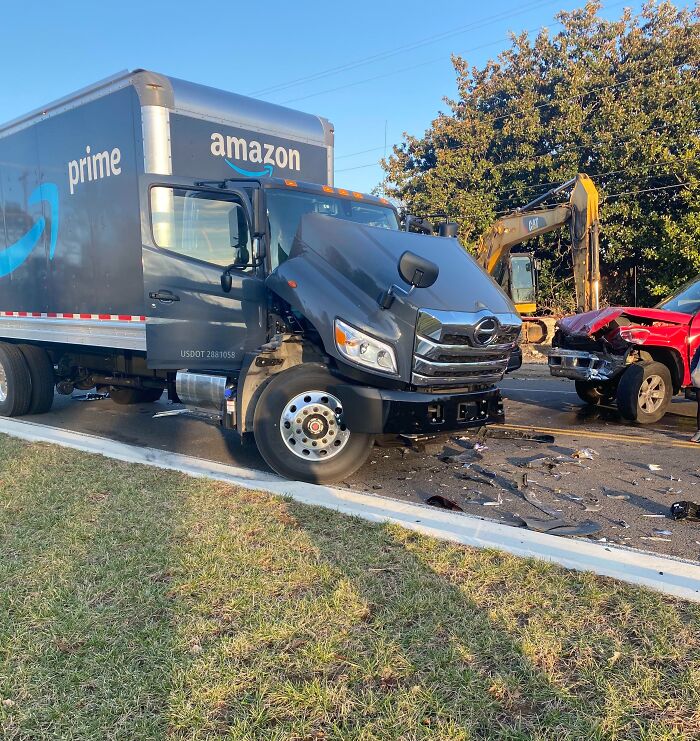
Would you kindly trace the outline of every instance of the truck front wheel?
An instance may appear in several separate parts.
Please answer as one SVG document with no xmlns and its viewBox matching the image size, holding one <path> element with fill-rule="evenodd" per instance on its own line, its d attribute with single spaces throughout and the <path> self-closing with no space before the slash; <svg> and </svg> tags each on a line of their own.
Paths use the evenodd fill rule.
<svg viewBox="0 0 700 741">
<path fill-rule="evenodd" d="M 630 421 L 636 421 L 643 424 L 655 423 L 663 417 L 669 406 L 673 392 L 672 379 L 669 369 L 664 364 L 654 361 L 646 361 L 632 364 L 625 370 L 620 379 L 617 391 L 617 405 L 621 416 Z"/>
<path fill-rule="evenodd" d="M 257 403 L 254 416 L 254 436 L 260 453 L 271 468 L 284 477 L 314 483 L 331 483 L 348 477 L 364 464 L 374 442 L 372 435 L 351 432 L 344 423 L 341 401 L 328 390 L 337 381 L 322 364 L 305 363 L 275 375 L 264 389 Z"/>
<path fill-rule="evenodd" d="M 18 347 L 10 344 L 0 343 L 0 416 L 11 417 L 25 415 L 29 409 L 31 401 L 31 376 L 24 356 Z"/>
</svg>

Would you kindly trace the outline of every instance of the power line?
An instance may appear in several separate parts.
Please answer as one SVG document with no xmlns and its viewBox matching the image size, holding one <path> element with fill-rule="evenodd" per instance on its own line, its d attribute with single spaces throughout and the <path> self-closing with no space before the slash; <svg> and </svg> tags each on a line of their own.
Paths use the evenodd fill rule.
<svg viewBox="0 0 700 741">
<path fill-rule="evenodd" d="M 473 30 L 477 29 L 498 21 L 507 19 L 544 6 L 557 4 L 551 0 L 538 0 L 527 3 L 516 11 L 504 11 L 467 24 L 458 28 L 440 33 L 397 47 L 323 70 L 288 81 L 256 90 L 248 94 L 254 96 L 271 94 L 307 82 L 317 80 L 394 56 Z"/>
<path fill-rule="evenodd" d="M 443 56 L 412 65 L 411 65 L 363 79 L 350 82 L 331 88 L 326 89 L 313 93 L 284 100 L 282 104 L 288 104 L 327 94 L 381 79 L 436 63 L 445 61 L 445 56 Z M 459 52 L 459 55 L 462 56 L 478 50 L 499 44 L 504 41 L 503 36 L 497 39 Z M 541 30 L 542 27 L 536 27 L 525 32 L 530 33 Z M 553 25 L 560 25 L 557 21 Z"/>
<path fill-rule="evenodd" d="M 683 183 L 639 190 L 625 191 L 606 195 L 604 200 L 607 200 L 624 195 L 640 194 L 666 190 L 686 187 L 693 184 L 689 182 Z"/>
<path fill-rule="evenodd" d="M 443 56 L 425 61 L 417 64 L 404 67 L 367 78 L 354 81 L 313 93 L 284 100 L 282 103 L 287 104 L 296 102 L 323 95 L 381 79 L 432 64 L 444 61 L 446 57 Z M 497 39 L 456 53 L 461 56 L 501 43 L 504 39 L 502 36 Z M 561 21 L 555 21 L 544 26 L 539 26 L 529 29 L 524 32 L 528 34 L 536 32 L 540 32 L 546 28 L 563 25 Z M 613 3 L 607 6 L 608 10 L 624 4 L 624 0 L 620 2 Z"/>
<path fill-rule="evenodd" d="M 531 190 L 545 188 L 551 185 L 558 185 L 558 180 L 553 182 L 543 183 L 527 186 L 510 188 L 500 192 L 503 193 L 514 192 L 518 190 Z M 578 150 L 587 148 L 593 146 L 589 144 L 572 144 L 554 154 L 558 157 Z M 643 134 L 650 133 L 666 129 L 679 124 L 672 122 L 642 130 L 636 133 Z M 337 173 L 351 170 L 362 169 L 375 166 L 379 166 L 379 161 L 353 167 L 336 170 Z M 462 145 L 452 147 L 448 146 L 436 148 L 437 152 L 446 150 L 451 151 L 457 151 L 468 148 L 470 145 L 460 144 Z M 533 153 L 532 157 L 542 157 L 553 154 L 550 151 Z M 376 150 L 366 150 L 349 154 L 343 156 L 348 157 L 371 151 L 375 151 L 384 148 L 376 148 Z M 614 174 L 615 171 L 610 171 L 603 173 L 596 173 L 589 176 L 593 177 L 598 177 L 607 174 Z M 549 149 L 555 149 L 560 145 L 556 144 L 552 144 Z"/>
<path fill-rule="evenodd" d="M 336 161 L 340 159 L 348 158 L 362 154 L 378 151 L 383 151 L 384 147 L 382 146 L 372 148 L 358 151 L 341 155 L 335 155 L 334 158 Z"/>
</svg>

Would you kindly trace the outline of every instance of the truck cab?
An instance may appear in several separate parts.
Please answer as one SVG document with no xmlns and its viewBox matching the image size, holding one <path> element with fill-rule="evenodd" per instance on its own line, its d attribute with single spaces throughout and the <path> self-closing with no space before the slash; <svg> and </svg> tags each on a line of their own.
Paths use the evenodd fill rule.
<svg viewBox="0 0 700 741">
<path fill-rule="evenodd" d="M 334 187 L 278 178 L 183 182 L 182 178 L 147 178 L 142 190 L 144 213 L 144 290 L 147 302 L 146 336 L 149 368 L 166 370 L 171 398 L 199 409 L 221 412 L 222 423 L 245 436 L 252 433 L 264 458 L 276 471 L 293 478 L 318 481 L 343 479 L 364 462 L 376 435 L 417 436 L 445 433 L 504 419 L 500 395 L 494 384 L 502 378 L 517 341 L 521 323 L 510 301 L 473 261 L 455 239 L 400 232 L 398 213 L 386 199 Z"/>
</svg>

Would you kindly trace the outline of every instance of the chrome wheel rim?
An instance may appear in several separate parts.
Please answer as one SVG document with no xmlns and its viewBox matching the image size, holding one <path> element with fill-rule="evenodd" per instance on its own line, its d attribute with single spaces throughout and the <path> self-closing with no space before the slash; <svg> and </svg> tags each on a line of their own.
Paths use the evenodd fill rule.
<svg viewBox="0 0 700 741">
<path fill-rule="evenodd" d="M 6 401 L 8 394 L 8 388 L 7 377 L 6 372 L 2 364 L 0 364 L 0 404 Z"/>
<path fill-rule="evenodd" d="M 666 387 L 664 379 L 660 376 L 656 375 L 652 375 L 645 378 L 640 388 L 639 395 L 639 406 L 642 411 L 648 414 L 652 414 L 658 411 L 663 405 L 666 394 Z"/>
<path fill-rule="evenodd" d="M 280 419 L 280 433 L 287 449 L 298 458 L 314 461 L 326 461 L 339 454 L 346 446 L 351 434 L 343 422 L 343 411 L 340 401 L 334 396 L 325 391 L 312 390 L 299 394 L 289 401 L 285 406 Z"/>
</svg>

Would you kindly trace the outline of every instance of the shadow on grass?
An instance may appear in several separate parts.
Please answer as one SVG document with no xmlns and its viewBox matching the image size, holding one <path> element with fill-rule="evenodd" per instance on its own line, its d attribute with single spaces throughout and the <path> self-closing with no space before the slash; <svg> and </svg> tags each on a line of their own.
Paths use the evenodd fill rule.
<svg viewBox="0 0 700 741">
<path fill-rule="evenodd" d="M 97 739 L 224 738 L 253 740 L 360 739 L 519 739 L 690 738 L 697 727 L 698 610 L 632 588 L 491 552 L 454 547 L 397 528 L 380 526 L 261 494 L 46 446 L 29 446 L 0 437 L 0 699 L 11 699 L 12 705 L 0 704 L 0 729 L 3 739 Z"/>
<path fill-rule="evenodd" d="M 0 497 L 0 699 L 8 700 L 0 708 L 0 733 L 3 739 L 76 738 L 161 738 L 167 727 L 168 694 L 176 653 L 168 577 L 178 519 L 176 495 L 170 500 L 155 494 L 166 478 L 176 491 L 179 477 L 143 467 L 138 468 L 46 445 L 28 445 L 2 437 L 0 441 Z"/>
</svg>

